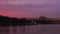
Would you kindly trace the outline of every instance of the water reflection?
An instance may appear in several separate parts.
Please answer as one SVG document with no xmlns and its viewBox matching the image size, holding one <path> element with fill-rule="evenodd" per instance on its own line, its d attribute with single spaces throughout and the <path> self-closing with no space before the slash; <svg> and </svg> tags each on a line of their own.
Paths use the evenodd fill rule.
<svg viewBox="0 0 60 34">
<path fill-rule="evenodd" d="M 17 30 L 17 26 L 0 26 L 0 34 L 16 34 Z"/>
<path fill-rule="evenodd" d="M 0 26 L 0 34 L 9 34 L 10 29 L 9 28 L 8 26 Z"/>
<path fill-rule="evenodd" d="M 0 26 L 0 34 L 24 34 L 25 30 L 25 28 L 24 27 L 16 26 Z"/>
<path fill-rule="evenodd" d="M 60 34 L 60 25 L 56 24 L 58 25 L 54 24 L 56 25 L 35 25 L 22 27 L 18 26 L 0 26 L 0 34 Z"/>
</svg>

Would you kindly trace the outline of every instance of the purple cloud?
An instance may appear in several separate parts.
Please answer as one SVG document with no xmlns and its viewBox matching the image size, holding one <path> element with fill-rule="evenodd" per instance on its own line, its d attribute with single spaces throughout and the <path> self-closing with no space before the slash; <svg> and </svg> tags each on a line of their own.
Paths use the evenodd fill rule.
<svg viewBox="0 0 60 34">
<path fill-rule="evenodd" d="M 8 11 L 6 13 L 8 12 L 9 14 L 11 14 L 11 15 L 9 15 L 10 16 L 12 15 L 16 17 L 18 16 L 19 17 L 23 16 L 24 17 L 25 16 L 25 17 L 30 17 L 31 16 L 31 17 L 39 17 L 40 16 L 43 15 L 43 16 L 47 16 L 47 17 L 60 17 L 59 15 L 60 14 L 59 10 L 60 11 L 60 3 L 59 2 L 60 0 L 49 0 L 49 1 L 48 0 L 16 0 L 14 1 L 12 0 L 10 1 L 10 0 L 6 0 L 5 2 L 4 0 L 0 0 L 0 11 L 2 11 L 2 14 L 3 14 L 3 11 L 5 11 L 5 10 Z M 6 2 L 8 2 L 6 3 Z M 12 14 L 11 14 L 12 13 Z"/>
</svg>

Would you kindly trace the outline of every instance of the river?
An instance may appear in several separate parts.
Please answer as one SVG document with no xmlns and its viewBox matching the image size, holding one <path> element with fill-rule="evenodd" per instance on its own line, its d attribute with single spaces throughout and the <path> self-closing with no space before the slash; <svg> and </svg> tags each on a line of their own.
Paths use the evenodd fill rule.
<svg viewBox="0 0 60 34">
<path fill-rule="evenodd" d="M 46 25 L 34 25 L 28 26 L 26 25 L 25 27 L 15 26 L 0 26 L 0 34 L 60 34 L 60 24 L 50 24 Z"/>
</svg>

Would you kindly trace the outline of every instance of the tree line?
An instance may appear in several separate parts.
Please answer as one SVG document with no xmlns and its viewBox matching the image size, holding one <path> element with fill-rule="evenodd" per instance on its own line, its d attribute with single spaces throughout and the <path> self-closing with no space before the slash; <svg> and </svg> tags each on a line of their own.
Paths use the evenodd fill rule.
<svg viewBox="0 0 60 34">
<path fill-rule="evenodd" d="M 11 24 L 12 26 L 17 26 L 18 24 L 19 26 L 25 26 L 25 25 L 34 25 L 35 24 L 35 25 L 38 25 L 38 24 L 56 24 L 57 22 L 60 22 L 60 21 L 46 20 L 46 18 L 45 17 L 39 18 L 38 20 L 26 20 L 26 18 L 12 18 L 12 17 L 6 17 L 6 16 L 2 16 L 2 15 L 0 15 L 0 26 L 10 26 Z M 56 23 L 55 23 L 56 22 Z M 36 23 L 36 24 L 35 23 Z"/>
<path fill-rule="evenodd" d="M 20 25 L 18 26 L 30 25 L 34 24 L 32 22 L 31 20 L 26 20 L 26 18 L 16 18 L 8 17 L 0 15 L 0 26 L 11 26 L 9 25 L 15 26 Z M 31 23 L 32 23 L 32 24 L 31 24 Z"/>
</svg>

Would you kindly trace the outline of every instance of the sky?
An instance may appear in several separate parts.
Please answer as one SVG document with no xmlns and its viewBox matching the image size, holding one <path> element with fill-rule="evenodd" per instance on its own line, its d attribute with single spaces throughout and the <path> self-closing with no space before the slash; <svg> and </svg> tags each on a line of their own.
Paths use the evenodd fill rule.
<svg viewBox="0 0 60 34">
<path fill-rule="evenodd" d="M 26 17 L 30 18 L 31 17 L 35 17 L 44 16 L 54 18 L 60 18 L 60 0 L 0 0 L 0 15 L 8 16 L 11 17 L 15 17 L 19 18 Z"/>
</svg>

